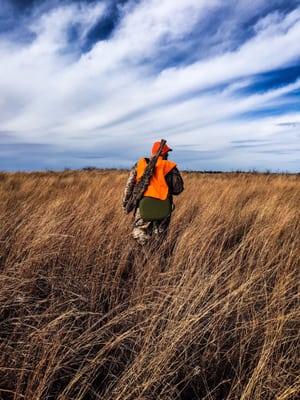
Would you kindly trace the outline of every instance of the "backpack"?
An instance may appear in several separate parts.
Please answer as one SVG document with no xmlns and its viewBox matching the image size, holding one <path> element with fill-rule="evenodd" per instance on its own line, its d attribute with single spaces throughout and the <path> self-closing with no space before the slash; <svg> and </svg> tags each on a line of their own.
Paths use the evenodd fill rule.
<svg viewBox="0 0 300 400">
<path fill-rule="evenodd" d="M 162 220 L 170 216 L 172 209 L 172 204 L 170 199 L 161 200 L 156 198 L 144 196 L 139 203 L 139 211 L 142 219 L 146 221 L 151 221 Z"/>
</svg>

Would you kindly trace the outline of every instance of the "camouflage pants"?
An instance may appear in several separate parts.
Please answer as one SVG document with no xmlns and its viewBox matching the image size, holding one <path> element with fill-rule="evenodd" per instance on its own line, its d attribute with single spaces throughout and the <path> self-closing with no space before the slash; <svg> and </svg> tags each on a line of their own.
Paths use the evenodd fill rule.
<svg viewBox="0 0 300 400">
<path fill-rule="evenodd" d="M 133 227 L 132 236 L 138 243 L 143 245 L 149 242 L 150 239 L 162 239 L 166 235 L 169 224 L 170 224 L 171 216 L 159 221 L 146 221 L 141 218 L 140 214 L 139 209 L 137 209 L 134 220 Z"/>
</svg>

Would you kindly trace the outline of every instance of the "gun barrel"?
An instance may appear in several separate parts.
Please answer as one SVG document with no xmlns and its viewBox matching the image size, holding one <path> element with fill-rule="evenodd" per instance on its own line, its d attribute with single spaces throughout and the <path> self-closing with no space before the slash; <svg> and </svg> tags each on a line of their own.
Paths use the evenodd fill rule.
<svg viewBox="0 0 300 400">
<path fill-rule="evenodd" d="M 152 156 L 142 176 L 136 184 L 134 188 L 131 196 L 127 204 L 126 209 L 127 213 L 129 213 L 137 208 L 140 200 L 141 200 L 150 182 L 150 180 L 154 173 L 156 164 L 158 158 L 161 154 L 164 146 L 167 140 L 161 139 L 160 146 L 156 154 Z"/>
</svg>

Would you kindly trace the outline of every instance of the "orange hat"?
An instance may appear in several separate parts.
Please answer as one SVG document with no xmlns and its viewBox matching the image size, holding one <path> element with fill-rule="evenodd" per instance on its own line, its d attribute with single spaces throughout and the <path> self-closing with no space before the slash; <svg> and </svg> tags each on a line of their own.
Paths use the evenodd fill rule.
<svg viewBox="0 0 300 400">
<path fill-rule="evenodd" d="M 159 149 L 160 147 L 160 141 L 158 141 L 154 143 L 152 147 L 152 155 L 155 155 Z M 164 155 L 168 153 L 169 151 L 173 151 L 172 150 L 166 143 L 164 146 L 161 154 Z"/>
</svg>

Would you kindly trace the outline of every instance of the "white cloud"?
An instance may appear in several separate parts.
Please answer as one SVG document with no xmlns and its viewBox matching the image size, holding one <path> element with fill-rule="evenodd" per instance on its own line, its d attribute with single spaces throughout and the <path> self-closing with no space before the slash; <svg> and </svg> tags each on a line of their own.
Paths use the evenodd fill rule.
<svg viewBox="0 0 300 400">
<path fill-rule="evenodd" d="M 31 43 L 16 43 L 4 38 L 0 40 L 0 109 L 1 115 L 0 130 L 13 131 L 20 140 L 61 145 L 62 148 L 85 149 L 108 147 L 110 143 L 117 142 L 121 159 L 127 160 L 126 149 L 122 150 L 122 144 L 134 142 L 138 149 L 145 150 L 152 140 L 165 135 L 171 140 L 174 146 L 186 143 L 198 144 L 205 150 L 219 150 L 236 138 L 271 137 L 279 130 L 281 121 L 289 120 L 289 116 L 266 118 L 253 117 L 251 124 L 237 118 L 239 113 L 245 113 L 266 106 L 276 106 L 283 96 L 299 88 L 299 81 L 258 94 L 236 96 L 236 90 L 252 81 L 254 75 L 289 65 L 300 59 L 300 7 L 287 14 L 275 10 L 260 19 L 253 28 L 253 33 L 237 46 L 238 39 L 231 32 L 227 39 L 234 42 L 233 49 L 178 66 L 156 70 L 160 57 L 173 58 L 173 52 L 185 46 L 190 39 L 197 44 L 197 28 L 224 10 L 224 2 L 217 0 L 210 1 L 186 0 L 178 2 L 171 0 L 145 0 L 135 6 L 124 6 L 120 24 L 109 38 L 95 44 L 90 51 L 80 56 L 78 52 L 69 50 L 69 31 L 75 24 L 78 31 L 78 49 L 82 46 L 90 30 L 100 19 L 105 17 L 107 9 L 104 3 L 63 5 L 39 16 L 28 27 L 36 36 Z M 224 16 L 224 23 L 214 37 L 222 50 L 222 33 L 230 20 L 230 25 L 266 9 L 267 0 L 245 1 L 232 1 Z M 226 165 L 232 160 L 233 168 L 241 162 L 228 149 Z M 287 139 L 292 145 L 296 139 L 292 134 Z M 300 112 L 293 115 L 293 120 L 298 121 Z M 229 83 L 226 89 L 217 86 Z M 266 163 L 270 163 L 269 154 Z"/>
</svg>

